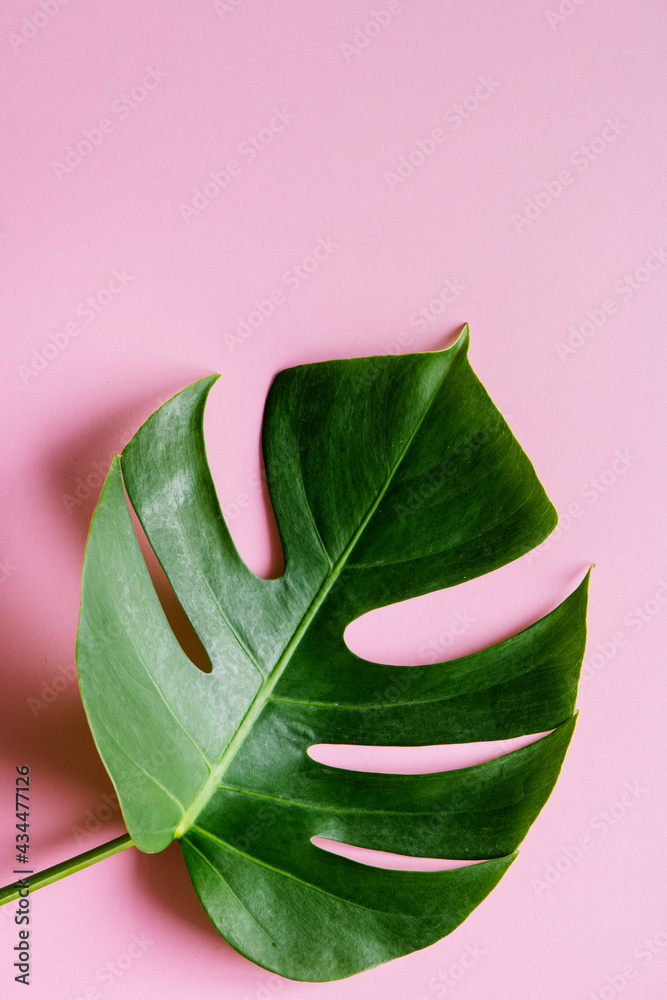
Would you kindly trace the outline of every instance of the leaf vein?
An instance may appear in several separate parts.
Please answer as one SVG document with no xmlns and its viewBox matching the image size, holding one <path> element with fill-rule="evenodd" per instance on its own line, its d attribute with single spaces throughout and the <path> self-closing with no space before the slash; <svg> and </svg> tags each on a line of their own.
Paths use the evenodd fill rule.
<svg viewBox="0 0 667 1000">
<path fill-rule="evenodd" d="M 305 880 L 293 874 L 250 855 L 236 848 L 197 825 L 193 825 L 191 829 L 196 830 L 204 836 L 211 840 L 230 852 L 236 854 L 257 865 L 302 885 L 308 889 L 315 891 L 348 905 L 373 913 L 387 914 L 387 911 L 367 906 L 331 892 Z M 401 913 L 399 915 L 418 922 L 418 918 L 409 914 Z M 427 872 L 416 872 L 417 875 L 432 874 Z M 352 861 L 351 864 L 363 864 L 360 862 Z"/>
</svg>

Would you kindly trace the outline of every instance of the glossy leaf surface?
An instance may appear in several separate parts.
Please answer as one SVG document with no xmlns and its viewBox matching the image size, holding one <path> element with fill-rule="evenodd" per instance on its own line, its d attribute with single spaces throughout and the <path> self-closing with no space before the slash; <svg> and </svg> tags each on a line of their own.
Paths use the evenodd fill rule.
<svg viewBox="0 0 667 1000">
<path fill-rule="evenodd" d="M 441 352 L 317 363 L 280 372 L 271 386 L 264 414 L 263 449 L 270 492 L 285 554 L 285 571 L 279 580 L 258 579 L 240 559 L 221 512 L 207 464 L 202 431 L 204 405 L 215 375 L 189 386 L 152 415 L 113 464 L 92 522 L 83 571 L 83 598 L 77 650 L 82 695 L 97 746 L 115 784 L 129 832 L 142 851 L 157 852 L 178 837 L 195 889 L 211 919 L 232 946 L 257 963 L 290 978 L 320 981 L 342 978 L 435 942 L 454 929 L 495 886 L 552 790 L 573 730 L 576 688 L 584 647 L 587 580 L 552 613 L 503 643 L 449 662 L 408 668 L 371 663 L 350 652 L 343 639 L 347 624 L 369 610 L 464 582 L 510 562 L 540 543 L 556 525 L 556 515 L 530 463 L 469 365 L 467 329 L 452 348 Z M 509 738 L 555 730 L 526 747 L 484 764 L 436 774 L 398 775 L 350 771 L 317 763 L 306 752 L 315 743 L 412 746 Z M 212 662 L 212 674 L 202 673 L 185 655 L 166 621 L 143 559 L 125 500 L 124 485 L 153 549 Z M 314 836 L 411 856 L 479 860 L 478 864 L 436 872 L 384 870 L 349 860 L 313 845 Z M 397 673 L 402 679 L 398 697 L 384 695 Z"/>
</svg>

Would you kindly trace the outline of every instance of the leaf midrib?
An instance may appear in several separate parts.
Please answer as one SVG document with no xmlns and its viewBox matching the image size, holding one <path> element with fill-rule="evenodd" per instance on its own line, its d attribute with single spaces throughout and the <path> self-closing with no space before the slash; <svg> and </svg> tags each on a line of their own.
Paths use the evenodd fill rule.
<svg viewBox="0 0 667 1000">
<path fill-rule="evenodd" d="M 212 768 L 210 775 L 183 816 L 174 833 L 174 838 L 180 838 L 194 825 L 194 821 L 212 797 L 222 778 L 265 706 L 274 688 L 287 666 L 301 639 L 338 578 L 351 553 L 383 498 L 423 423 L 456 359 L 456 354 L 445 369 L 413 430 L 386 478 L 384 484 L 343 551 L 330 570 L 274 667 L 258 691 L 234 735 L 225 749 L 216 767 Z"/>
</svg>

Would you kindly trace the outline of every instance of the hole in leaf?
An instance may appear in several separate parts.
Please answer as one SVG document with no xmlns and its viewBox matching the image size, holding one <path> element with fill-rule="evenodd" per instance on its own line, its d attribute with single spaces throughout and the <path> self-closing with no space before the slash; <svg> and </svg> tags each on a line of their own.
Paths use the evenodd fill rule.
<svg viewBox="0 0 667 1000">
<path fill-rule="evenodd" d="M 417 774 L 453 770 L 484 763 L 533 743 L 547 733 L 538 733 L 504 740 L 411 747 L 369 746 L 338 744 L 314 744 L 308 750 L 309 757 L 317 762 L 342 769 L 376 773 Z"/>
<path fill-rule="evenodd" d="M 466 867 L 480 863 L 478 860 L 470 861 L 465 860 L 416 857 L 371 849 L 363 848 L 324 838 L 314 837 L 311 842 L 316 846 L 326 851 L 372 867 L 396 870 L 431 871 L 449 870 Z"/>
<path fill-rule="evenodd" d="M 547 574 L 536 574 L 529 554 L 493 571 L 455 586 L 372 610 L 351 622 L 345 630 L 345 642 L 356 655 L 373 662 L 407 666 L 448 661 L 471 654 L 500 642 L 519 632 L 551 611 L 559 602 L 559 589 Z M 564 580 L 562 586 L 569 587 L 569 580 Z"/>
<path fill-rule="evenodd" d="M 176 594 L 150 545 L 147 537 L 134 511 L 128 503 L 132 521 L 149 573 L 164 613 L 177 641 L 185 654 L 196 667 L 205 673 L 212 673 L 212 665 L 206 650 L 178 599 Z"/>
<path fill-rule="evenodd" d="M 239 380 L 225 386 L 225 392 L 220 392 L 215 385 L 208 398 L 204 415 L 204 433 L 208 463 L 223 516 L 240 556 L 253 573 L 265 579 L 275 579 L 283 575 L 284 559 L 281 540 L 267 486 L 267 477 L 261 447 L 261 422 L 268 382 L 259 372 L 250 390 Z"/>
</svg>

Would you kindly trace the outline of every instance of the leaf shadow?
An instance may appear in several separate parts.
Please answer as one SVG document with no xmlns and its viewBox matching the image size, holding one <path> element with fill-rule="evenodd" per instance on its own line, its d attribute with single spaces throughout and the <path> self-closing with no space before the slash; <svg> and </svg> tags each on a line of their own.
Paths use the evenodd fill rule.
<svg viewBox="0 0 667 1000">
<path fill-rule="evenodd" d="M 40 828 L 38 864 L 41 868 L 63 858 L 51 856 L 63 850 L 71 856 L 94 845 L 77 842 L 71 828 L 82 828 L 88 811 L 101 810 L 110 840 L 121 817 L 117 808 L 108 819 L 104 796 L 113 796 L 113 786 L 95 746 L 80 697 L 75 668 L 75 646 L 39 664 L 27 638 L 34 631 L 35 609 L 30 605 L 7 605 L 2 609 L 3 668 L 0 672 L 0 702 L 3 707 L 3 729 L 0 753 L 9 770 L 26 761 L 42 783 L 58 793 L 59 829 Z M 161 396 L 148 401 L 138 398 L 110 410 L 82 432 L 60 439 L 36 460 L 36 473 L 51 509 L 56 511 L 57 530 L 70 540 L 61 554 L 61 569 L 53 571 L 71 573 L 70 556 L 80 573 L 89 526 L 111 460 L 154 409 L 184 386 L 181 378 L 176 386 L 167 386 Z M 211 670 L 208 657 L 139 527 L 140 540 L 158 595 L 174 634 L 190 659 L 203 670 Z M 62 650 L 62 637 L 53 645 Z"/>
<path fill-rule="evenodd" d="M 41 669 L 35 669 L 34 657 L 25 647 L 23 636 L 28 625 L 15 616 L 11 623 L 12 634 L 4 627 L 5 668 L 0 674 L 0 701 L 3 706 L 3 726 L 1 752 L 8 772 L 21 765 L 28 764 L 38 786 L 49 789 L 49 798 L 58 803 L 58 826 L 55 830 L 46 820 L 39 821 L 39 835 L 35 840 L 36 863 L 40 868 L 62 860 L 59 851 L 71 856 L 87 848 L 78 846 L 72 829 L 82 823 L 87 805 L 95 809 L 102 801 L 102 794 L 114 792 L 110 781 L 96 750 L 79 696 L 73 662 L 50 666 L 44 661 Z"/>
<path fill-rule="evenodd" d="M 114 454 L 119 454 L 138 428 L 154 410 L 184 386 L 180 379 L 179 384 L 146 403 L 127 405 L 112 411 L 85 432 L 64 443 L 47 464 L 47 474 L 51 489 L 60 495 L 66 520 L 80 555 L 81 565 L 91 519 Z M 204 672 L 211 672 L 211 664 L 208 656 L 157 559 L 134 512 L 130 508 L 133 524 L 156 592 L 171 628 L 187 656 Z"/>
<path fill-rule="evenodd" d="M 257 969 L 237 952 L 221 937 L 208 917 L 197 895 L 188 873 L 184 858 L 177 843 L 173 841 L 166 849 L 156 854 L 150 855 L 134 850 L 134 867 L 139 889 L 145 890 L 162 910 L 166 911 L 179 920 L 196 929 L 201 936 L 198 946 L 204 946 L 220 954 L 225 959 L 225 977 L 229 972 L 227 963 L 231 961 L 233 969 L 237 968 L 240 972 L 247 971 L 248 967 Z"/>
</svg>

